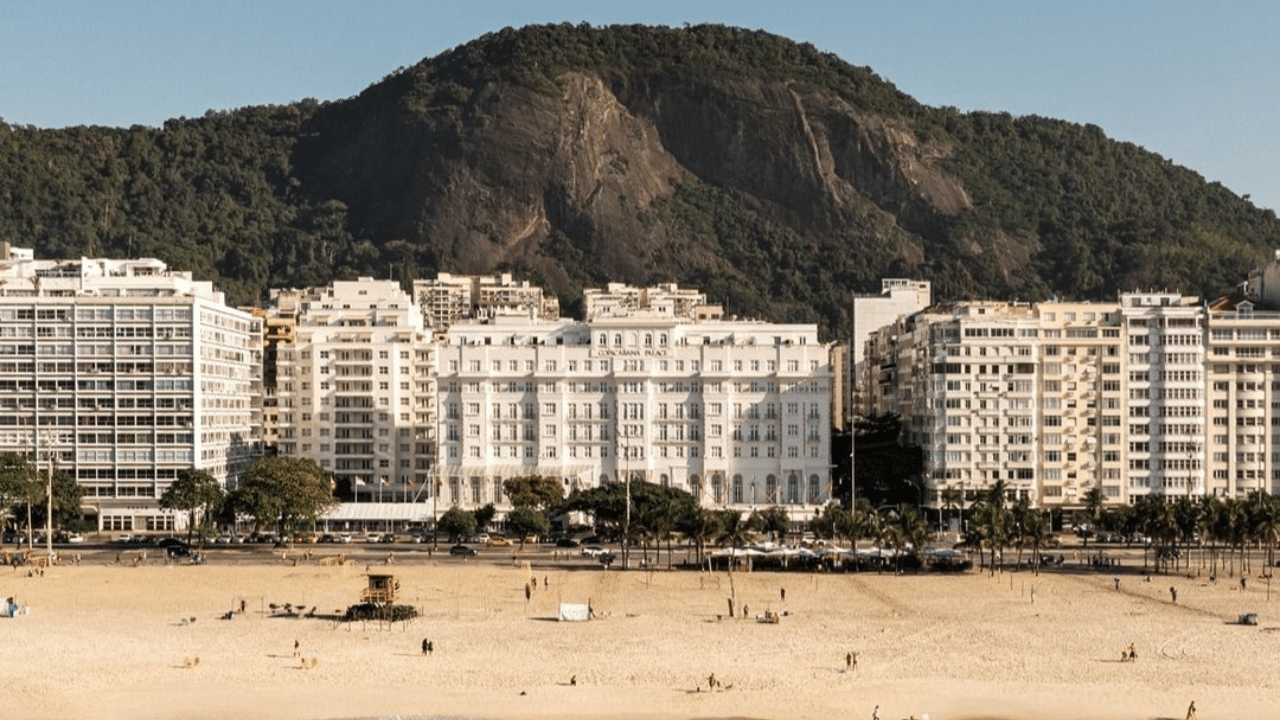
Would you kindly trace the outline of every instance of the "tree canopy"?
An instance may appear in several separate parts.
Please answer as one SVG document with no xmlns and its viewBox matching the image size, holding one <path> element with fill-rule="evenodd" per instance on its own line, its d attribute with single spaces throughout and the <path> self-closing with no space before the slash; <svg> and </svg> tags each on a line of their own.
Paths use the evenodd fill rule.
<svg viewBox="0 0 1280 720">
<path fill-rule="evenodd" d="M 545 509 L 559 505 L 564 500 L 564 491 L 562 481 L 556 478 L 536 475 L 509 478 L 503 482 L 503 489 L 512 505 L 516 507 L 527 507 Z"/>
<path fill-rule="evenodd" d="M 448 534 L 452 540 L 461 539 L 474 534 L 477 528 L 476 516 L 455 506 L 451 508 L 441 515 L 436 522 L 436 529 L 437 533 L 442 531 Z"/>
<path fill-rule="evenodd" d="M 311 459 L 278 456 L 259 458 L 241 479 L 239 485 L 231 494 L 230 501 L 237 512 L 252 516 L 260 526 L 275 526 L 282 535 L 300 528 L 305 523 L 314 523 L 318 516 L 339 502 L 333 495 L 333 484 L 329 474 Z"/>
<path fill-rule="evenodd" d="M 158 501 L 160 508 L 188 512 L 188 539 L 190 539 L 197 526 L 197 513 L 199 512 L 201 522 L 215 516 L 225 499 L 225 493 L 220 483 L 209 472 L 192 467 L 181 470 L 173 483 L 165 489 Z"/>
</svg>

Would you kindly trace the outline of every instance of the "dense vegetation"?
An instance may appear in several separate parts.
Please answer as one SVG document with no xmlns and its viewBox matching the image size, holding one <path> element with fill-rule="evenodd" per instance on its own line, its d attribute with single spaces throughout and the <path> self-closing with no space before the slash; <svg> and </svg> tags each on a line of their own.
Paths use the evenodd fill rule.
<svg viewBox="0 0 1280 720">
<path fill-rule="evenodd" d="M 719 264 L 652 267 L 650 275 L 611 278 L 590 249 L 631 240 L 569 211 L 551 213 L 539 253 L 556 266 L 568 302 L 575 283 L 674 281 L 702 288 L 735 313 L 785 321 L 820 321 L 829 338 L 847 325 L 848 291 L 874 291 L 881 276 L 931 278 L 939 300 L 968 296 L 1109 299 L 1125 289 L 1160 287 L 1214 295 L 1228 289 L 1280 245 L 1276 215 L 1138 146 L 1109 140 L 1099 128 L 1046 119 L 923 107 L 869 70 L 769 33 L 708 25 L 677 29 L 635 26 L 598 27 L 561 25 L 501 30 L 392 74 L 349 101 L 246 108 L 169 121 L 163 127 L 38 129 L 0 124 L 0 239 L 37 249 L 39 257 L 152 256 L 220 285 L 234 302 L 258 301 L 271 287 L 308 286 L 362 274 L 406 280 L 456 268 L 469 249 L 458 239 L 438 236 L 439 204 L 456 177 L 441 169 L 446 161 L 465 166 L 484 144 L 482 132 L 502 109 L 493 88 L 518 87 L 558 98 L 567 71 L 593 74 L 620 95 L 732 88 L 745 82 L 776 83 L 805 96 L 824 96 L 907 129 L 919 144 L 936 150 L 937 168 L 963 185 L 972 206 L 961 214 L 912 214 L 864 188 L 857 197 L 825 201 L 826 224 L 815 223 L 817 201 L 765 195 L 758 188 L 691 174 L 638 214 L 659 236 L 706 250 Z M 375 118 L 382 143 L 421 142 L 390 166 L 364 145 L 340 154 L 333 148 Z M 383 164 L 362 171 L 394 178 L 385 188 L 342 182 L 364 162 Z M 473 206 L 452 208 L 486 227 L 484 197 Z M 889 248 L 906 243 L 919 248 L 922 259 L 909 261 Z M 485 159 L 490 164 L 530 162 L 524 157 Z M 544 186 L 559 183 L 548 168 Z M 519 262 L 487 271 L 524 268 Z"/>
</svg>

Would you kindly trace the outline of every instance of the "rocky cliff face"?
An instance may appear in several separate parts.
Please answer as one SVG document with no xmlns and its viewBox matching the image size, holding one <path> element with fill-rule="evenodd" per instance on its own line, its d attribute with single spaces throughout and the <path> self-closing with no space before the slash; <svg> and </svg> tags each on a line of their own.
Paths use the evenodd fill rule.
<svg viewBox="0 0 1280 720">
<path fill-rule="evenodd" d="M 505 82 L 493 82 L 469 89 L 457 103 L 422 115 L 387 99 L 393 87 L 378 87 L 316 119 L 315 134 L 301 145 L 300 176 L 347 203 L 356 230 L 377 237 L 397 237 L 435 249 L 449 270 L 479 274 L 513 266 L 531 269 L 563 293 L 579 289 L 582 282 L 680 280 L 698 269 L 727 268 L 713 245 L 694 242 L 653 213 L 655 201 L 671 198 L 680 182 L 701 182 L 738 194 L 747 212 L 760 222 L 783 227 L 818 252 L 875 256 L 881 265 L 916 266 L 926 253 L 921 239 L 941 235 L 949 220 L 971 207 L 964 187 L 936 166 L 948 148 L 922 143 L 901 123 L 859 110 L 832 95 L 805 91 L 785 82 L 748 81 L 724 84 L 570 72 L 560 76 L 556 95 Z M 565 263 L 566 243 L 573 254 L 589 260 L 590 278 Z"/>
</svg>

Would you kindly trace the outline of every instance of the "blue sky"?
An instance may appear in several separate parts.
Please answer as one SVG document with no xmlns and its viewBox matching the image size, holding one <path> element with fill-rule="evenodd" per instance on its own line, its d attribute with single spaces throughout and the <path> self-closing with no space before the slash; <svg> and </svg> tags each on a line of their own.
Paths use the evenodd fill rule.
<svg viewBox="0 0 1280 720">
<path fill-rule="evenodd" d="M 161 125 L 166 119 L 259 104 L 283 104 L 307 97 L 330 101 L 355 95 L 390 72 L 503 27 L 547 22 L 638 23 L 674 26 L 710 22 L 768 31 L 827 50 L 856 65 L 866 65 L 924 104 L 1045 116 L 1098 125 L 1112 138 L 1136 143 L 1251 198 L 1258 205 L 1280 210 L 1280 145 L 1275 132 L 1280 105 L 1280 3 L 1263 0 L 951 1 L 679 2 L 543 0 L 443 2 L 424 0 L 219 0 L 69 0 L 42 2 L 0 1 L 0 118 L 11 124 L 43 127 Z"/>
</svg>

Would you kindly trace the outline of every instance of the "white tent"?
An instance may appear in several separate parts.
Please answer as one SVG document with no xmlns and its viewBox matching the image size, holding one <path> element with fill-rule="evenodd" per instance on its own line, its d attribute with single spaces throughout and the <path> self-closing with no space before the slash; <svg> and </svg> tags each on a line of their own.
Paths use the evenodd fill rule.
<svg viewBox="0 0 1280 720">
<path fill-rule="evenodd" d="M 562 603 L 559 606 L 559 621 L 566 622 L 578 622 L 590 620 L 590 608 L 589 604 Z"/>
</svg>

